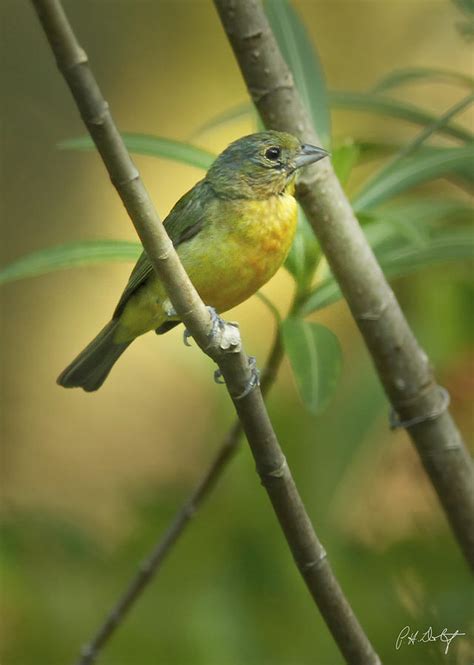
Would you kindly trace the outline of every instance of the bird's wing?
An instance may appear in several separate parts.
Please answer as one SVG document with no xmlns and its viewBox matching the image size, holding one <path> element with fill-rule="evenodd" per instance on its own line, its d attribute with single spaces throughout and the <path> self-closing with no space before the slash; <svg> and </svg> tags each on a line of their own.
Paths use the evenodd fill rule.
<svg viewBox="0 0 474 665">
<path fill-rule="evenodd" d="M 206 204 L 212 194 L 207 183 L 203 180 L 198 183 L 188 192 L 180 198 L 164 221 L 165 228 L 175 248 L 183 242 L 189 240 L 199 232 L 205 221 Z M 144 251 L 140 256 L 130 275 L 129 280 L 114 311 L 113 318 L 120 316 L 126 304 L 133 293 L 142 286 L 153 272 L 153 267 Z"/>
</svg>

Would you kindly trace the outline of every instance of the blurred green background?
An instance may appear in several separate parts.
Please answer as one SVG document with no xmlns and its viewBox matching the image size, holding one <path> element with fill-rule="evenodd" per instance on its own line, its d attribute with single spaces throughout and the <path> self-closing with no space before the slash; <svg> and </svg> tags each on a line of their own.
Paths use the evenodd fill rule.
<svg viewBox="0 0 474 665">
<path fill-rule="evenodd" d="M 109 318 L 132 265 L 106 264 L 60 272 L 2 286 L 2 421 L 1 644 L 3 665 L 55 665 L 71 663 L 208 464 L 234 417 L 225 390 L 212 383 L 212 364 L 195 348 L 185 349 L 178 329 L 159 339 L 149 333 L 126 352 L 102 389 L 93 395 L 60 389 L 54 382 L 58 373 Z M 387 430 L 388 407 L 345 303 L 338 303 L 311 317 L 329 326 L 341 340 L 344 358 L 342 378 L 334 398 L 321 416 L 313 417 L 301 406 L 286 362 L 268 401 L 270 413 L 306 505 L 352 606 L 386 665 L 460 664 L 473 661 L 473 606 L 468 572 L 406 434 Z M 151 587 L 98 661 L 106 665 L 337 665 L 343 662 L 297 573 L 245 445 Z M 67 242 L 105 238 L 135 239 L 134 231 L 97 155 L 57 150 L 57 142 L 85 133 L 29 3 L 2 0 L 2 231 L 1 266 L 32 251 Z M 248 98 L 211 1 L 89 1 L 64 3 L 120 129 L 188 140 L 209 118 Z M 365 90 L 392 69 L 411 66 L 440 67 L 472 75 L 472 45 L 460 36 L 458 26 L 464 15 L 454 3 L 425 0 L 353 1 L 341 2 L 297 1 L 293 2 L 318 49 L 330 89 Z M 439 381 L 451 392 L 453 413 L 465 437 L 472 441 L 473 347 L 470 267 L 458 261 L 398 279 L 393 285 L 413 328 L 434 363 Z M 201 170 L 154 158 L 134 158 L 162 216 L 202 175 Z M 403 143 L 417 131 L 406 123 L 362 113 L 334 111 L 333 136 Z M 240 322 L 247 350 L 263 365 L 274 334 L 272 316 L 256 297 L 228 314 Z M 460 97 L 453 85 L 413 85 L 403 89 L 403 98 L 439 115 Z M 461 630 L 471 638 L 454 640 L 446 657 L 441 643 L 395 648 L 396 636 L 406 624 L 416 629 Z M 248 117 L 193 138 L 195 143 L 215 153 L 253 128 Z M 263 291 L 285 312 L 293 288 L 288 272 L 282 270 Z M 421 189 L 423 196 L 460 194 L 454 184 L 438 181 Z M 472 114 L 464 113 L 456 121 L 472 131 Z"/>
</svg>

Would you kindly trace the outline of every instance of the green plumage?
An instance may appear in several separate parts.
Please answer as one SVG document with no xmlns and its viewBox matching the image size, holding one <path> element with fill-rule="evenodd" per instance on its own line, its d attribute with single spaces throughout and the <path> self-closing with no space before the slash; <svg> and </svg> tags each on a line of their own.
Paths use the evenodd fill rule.
<svg viewBox="0 0 474 665">
<path fill-rule="evenodd" d="M 296 225 L 296 203 L 293 196 L 295 171 L 300 167 L 324 157 L 327 153 L 321 149 L 303 145 L 293 136 L 280 132 L 268 131 L 244 137 L 233 143 L 216 159 L 205 177 L 178 201 L 164 222 L 166 229 L 191 280 L 205 302 L 222 312 L 235 306 L 257 291 L 276 272 L 288 253 Z M 59 376 L 58 383 L 65 387 L 81 387 L 87 391 L 97 390 L 105 380 L 115 362 L 137 336 L 154 329 L 161 335 L 179 323 L 164 288 L 144 252 L 140 257 L 118 302 L 111 321 Z"/>
<path fill-rule="evenodd" d="M 119 319 L 112 319 L 90 343 L 60 375 L 57 380 L 58 384 L 67 387 L 81 387 L 88 392 L 97 390 L 105 380 L 114 364 L 132 341 L 119 344 L 114 343 L 114 335 L 119 323 Z"/>
</svg>

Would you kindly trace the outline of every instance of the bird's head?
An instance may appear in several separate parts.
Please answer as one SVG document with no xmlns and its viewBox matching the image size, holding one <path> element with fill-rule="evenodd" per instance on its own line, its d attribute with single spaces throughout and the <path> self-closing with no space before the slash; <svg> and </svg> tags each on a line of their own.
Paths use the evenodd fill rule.
<svg viewBox="0 0 474 665">
<path fill-rule="evenodd" d="M 319 160 L 328 154 L 325 150 L 307 144 L 303 144 L 295 137 L 288 133 L 273 131 L 267 131 L 249 135 L 239 139 L 229 145 L 217 158 L 210 168 L 206 178 L 218 196 L 229 198 L 240 198 L 261 199 L 283 193 L 294 180 L 296 171 L 301 167 Z"/>
</svg>

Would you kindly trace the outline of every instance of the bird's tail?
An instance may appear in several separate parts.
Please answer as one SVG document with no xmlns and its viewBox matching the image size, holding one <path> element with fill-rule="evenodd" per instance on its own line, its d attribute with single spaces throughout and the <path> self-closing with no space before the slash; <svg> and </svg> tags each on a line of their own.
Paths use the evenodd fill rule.
<svg viewBox="0 0 474 665">
<path fill-rule="evenodd" d="M 88 392 L 97 390 L 104 382 L 112 367 L 131 342 L 114 343 L 113 339 L 119 319 L 112 319 L 102 330 L 59 376 L 57 380 L 58 384 L 64 387 L 81 387 Z"/>
</svg>

